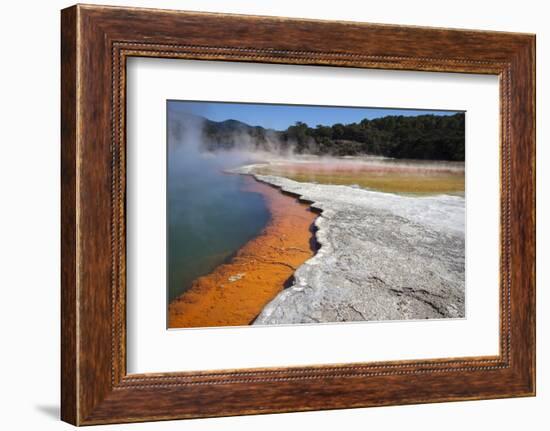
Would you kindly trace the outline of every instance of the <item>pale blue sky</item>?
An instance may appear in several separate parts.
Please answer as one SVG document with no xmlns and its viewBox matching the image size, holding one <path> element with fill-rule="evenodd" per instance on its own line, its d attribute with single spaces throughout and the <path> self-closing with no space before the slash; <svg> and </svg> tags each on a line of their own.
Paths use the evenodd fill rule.
<svg viewBox="0 0 550 431">
<path fill-rule="evenodd" d="M 168 109 L 173 112 L 185 112 L 203 116 L 214 121 L 222 121 L 230 119 L 238 120 L 253 126 L 260 126 L 277 130 L 283 130 L 297 121 L 301 121 L 313 127 L 319 124 L 331 126 L 336 123 L 348 124 L 360 121 L 365 118 L 371 119 L 391 115 L 415 116 L 427 114 L 442 115 L 452 115 L 460 111 L 420 110 L 373 108 L 329 107 L 323 106 L 238 103 L 212 102 L 182 101 L 168 100 Z"/>
</svg>

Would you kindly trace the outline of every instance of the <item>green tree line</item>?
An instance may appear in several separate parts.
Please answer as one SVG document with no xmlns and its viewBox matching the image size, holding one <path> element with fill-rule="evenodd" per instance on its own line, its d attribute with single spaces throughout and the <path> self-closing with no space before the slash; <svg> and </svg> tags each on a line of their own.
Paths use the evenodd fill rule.
<svg viewBox="0 0 550 431">
<path fill-rule="evenodd" d="M 302 122 L 298 122 L 282 131 L 278 131 L 251 126 L 235 120 L 220 122 L 207 121 L 202 130 L 207 150 L 232 149 L 242 146 L 271 151 L 293 151 L 300 154 L 330 155 L 334 156 L 375 155 L 396 158 L 463 161 L 465 156 L 465 116 L 463 112 L 450 115 L 389 116 L 347 124 L 321 125 L 310 127 Z"/>
</svg>

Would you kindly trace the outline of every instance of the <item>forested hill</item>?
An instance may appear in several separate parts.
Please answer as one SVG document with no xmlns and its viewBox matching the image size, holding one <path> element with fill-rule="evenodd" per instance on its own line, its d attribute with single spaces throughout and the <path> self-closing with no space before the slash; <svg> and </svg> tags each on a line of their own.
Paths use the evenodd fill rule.
<svg viewBox="0 0 550 431">
<path fill-rule="evenodd" d="M 331 155 L 336 156 L 368 154 L 397 158 L 464 161 L 465 151 L 465 116 L 463 112 L 447 116 L 430 115 L 412 116 L 388 116 L 371 120 L 365 119 L 357 123 L 345 124 L 335 124 L 331 126 L 318 125 L 313 128 L 304 123 L 299 122 L 283 131 L 277 131 L 257 126 L 251 126 L 236 120 L 217 122 L 205 119 L 202 125 L 202 141 L 206 151 L 237 149 L 264 150 L 284 153 L 289 150 L 299 154 Z"/>
</svg>

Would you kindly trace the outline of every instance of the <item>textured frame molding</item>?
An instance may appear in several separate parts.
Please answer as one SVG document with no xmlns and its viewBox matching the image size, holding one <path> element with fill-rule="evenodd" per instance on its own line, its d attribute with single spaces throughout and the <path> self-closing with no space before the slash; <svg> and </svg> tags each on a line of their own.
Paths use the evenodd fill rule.
<svg viewBox="0 0 550 431">
<path fill-rule="evenodd" d="M 535 209 L 534 74 L 535 40 L 533 35 L 243 16 L 79 5 L 62 10 L 62 419 L 76 425 L 384 405 L 535 395 Z M 126 59 L 131 56 L 370 68 L 494 74 L 500 77 L 501 133 L 501 177 L 500 352 L 498 356 L 238 370 L 126 375 L 125 305 L 126 291 L 125 233 L 126 161 Z"/>
</svg>

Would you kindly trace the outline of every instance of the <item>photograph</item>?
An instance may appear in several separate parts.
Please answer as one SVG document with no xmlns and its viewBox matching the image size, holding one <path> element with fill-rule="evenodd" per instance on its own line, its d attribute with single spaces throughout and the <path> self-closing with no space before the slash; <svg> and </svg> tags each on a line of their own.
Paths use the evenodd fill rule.
<svg viewBox="0 0 550 431">
<path fill-rule="evenodd" d="M 362 107 L 168 100 L 166 104 L 167 150 L 167 325 L 168 329 L 270 325 L 313 324 L 466 318 L 465 258 L 465 111 L 407 109 L 402 107 Z"/>
<path fill-rule="evenodd" d="M 548 430 L 550 418 L 550 264 L 550 168 L 550 136 L 550 29 L 547 3 L 533 0 L 514 2 L 468 0 L 447 4 L 434 0 L 384 2 L 267 0 L 105 0 L 99 4 L 33 0 L 2 3 L 3 68 L 0 182 L 3 186 L 0 217 L 2 368 L 0 429 L 8 430 L 66 431 L 88 426 L 91 431 L 342 431 L 360 429 L 411 431 L 469 431 L 488 425 L 497 431 Z"/>
</svg>

